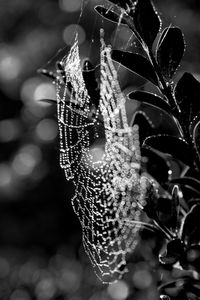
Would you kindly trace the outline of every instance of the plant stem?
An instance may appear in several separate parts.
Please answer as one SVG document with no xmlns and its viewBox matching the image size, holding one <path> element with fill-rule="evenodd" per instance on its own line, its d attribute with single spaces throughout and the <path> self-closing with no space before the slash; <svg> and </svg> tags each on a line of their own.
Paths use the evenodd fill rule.
<svg viewBox="0 0 200 300">
<path fill-rule="evenodd" d="M 155 224 L 161 231 L 162 232 L 164 233 L 165 237 L 169 240 L 174 239 L 175 237 L 175 235 L 166 227 L 158 220 L 154 220 L 156 219 L 153 220 Z"/>
</svg>

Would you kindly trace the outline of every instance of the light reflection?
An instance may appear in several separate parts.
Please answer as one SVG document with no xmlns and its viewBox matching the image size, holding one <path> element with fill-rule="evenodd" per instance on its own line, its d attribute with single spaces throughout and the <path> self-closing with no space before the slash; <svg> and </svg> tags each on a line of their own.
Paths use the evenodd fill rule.
<svg viewBox="0 0 200 300">
<path fill-rule="evenodd" d="M 34 97 L 34 94 L 36 89 L 41 83 L 41 79 L 40 79 L 36 77 L 33 77 L 28 79 L 22 84 L 20 93 L 21 99 L 24 103 L 25 104 L 29 103 L 29 102 L 33 101 Z"/>
<path fill-rule="evenodd" d="M 15 156 L 12 162 L 12 165 L 13 169 L 18 175 L 23 176 L 30 175 L 33 171 L 36 166 L 40 163 L 42 155 L 39 147 L 35 145 L 30 145 L 32 144 L 23 146 Z"/>
<path fill-rule="evenodd" d="M 0 188 L 3 188 L 7 187 L 11 184 L 12 180 L 12 171 L 11 167 L 7 164 L 5 163 L 1 163 L 0 166 Z"/>
<path fill-rule="evenodd" d="M 46 83 L 42 83 L 37 86 L 34 92 L 33 99 L 35 101 L 39 103 L 37 104 L 44 105 L 48 105 L 49 107 L 49 104 L 41 101 L 41 100 L 46 99 L 51 99 L 55 100 L 56 98 L 56 92 L 55 87 L 52 83 L 48 83 L 44 82 Z"/>
<path fill-rule="evenodd" d="M 21 128 L 19 120 L 15 119 L 7 119 L 0 122 L 0 142 L 10 142 L 17 139 L 20 135 L 21 131 Z"/>
<path fill-rule="evenodd" d="M 58 133 L 57 123 L 54 120 L 50 119 L 45 119 L 41 121 L 40 121 L 36 128 L 36 134 L 39 139 L 43 142 L 49 142 L 53 141 L 56 137 Z"/>
<path fill-rule="evenodd" d="M 10 267 L 9 263 L 6 258 L 2 257 L 0 257 L 0 279 L 2 279 L 8 276 L 10 272 Z"/>
<path fill-rule="evenodd" d="M 10 300 L 31 300 L 31 298 L 27 291 L 23 289 L 18 289 L 14 291 L 11 295 Z"/>
<path fill-rule="evenodd" d="M 45 300 L 53 298 L 56 292 L 56 288 L 55 283 L 52 278 L 47 278 L 40 280 L 36 287 L 35 292 L 38 298 L 38 299 Z"/>
<path fill-rule="evenodd" d="M 20 74 L 22 67 L 22 63 L 20 59 L 20 58 L 13 54 L 10 54 L 6 49 L 2 49 L 0 53 L 0 79 L 5 80 L 3 81 L 8 81 L 16 79 Z"/>
<path fill-rule="evenodd" d="M 137 270 L 134 274 L 132 279 L 135 287 L 139 289 L 145 289 L 150 287 L 152 283 L 152 277 L 149 271 L 147 270 Z"/>
<path fill-rule="evenodd" d="M 115 300 L 123 300 L 127 298 L 129 294 L 129 288 L 126 282 L 121 280 L 120 280 L 116 282 L 108 286 L 108 287 L 107 291 L 110 297 Z"/>
<path fill-rule="evenodd" d="M 67 12 L 71 12 L 69 13 L 79 11 L 81 9 L 82 1 L 83 0 L 60 0 L 59 3 L 61 9 Z"/>
</svg>

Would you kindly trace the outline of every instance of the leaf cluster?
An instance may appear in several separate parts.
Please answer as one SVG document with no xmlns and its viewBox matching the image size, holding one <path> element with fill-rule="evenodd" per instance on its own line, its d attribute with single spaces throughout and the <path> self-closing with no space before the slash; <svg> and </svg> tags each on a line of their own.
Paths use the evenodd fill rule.
<svg viewBox="0 0 200 300">
<path fill-rule="evenodd" d="M 164 268 L 172 270 L 178 266 L 183 271 L 179 277 L 168 282 L 161 283 L 159 287 L 160 299 L 199 299 L 200 294 L 200 165 L 200 82 L 191 74 L 186 72 L 176 81 L 176 74 L 185 51 L 185 42 L 183 34 L 179 27 L 169 26 L 163 29 L 161 20 L 151 0 L 108 0 L 112 7 L 108 9 L 102 5 L 95 6 L 95 10 L 104 18 L 130 28 L 141 45 L 143 50 L 142 54 L 118 50 L 112 50 L 112 59 L 126 68 L 151 82 L 158 90 L 157 94 L 140 90 L 130 92 L 128 96 L 130 101 L 137 101 L 155 109 L 158 113 L 162 112 L 176 128 L 176 134 L 164 134 L 155 129 L 153 125 L 154 120 L 149 120 L 145 113 L 138 111 L 133 118 L 132 125 L 138 123 L 140 130 L 140 137 L 142 145 L 142 156 L 145 162 L 144 167 L 157 183 L 158 188 L 151 187 L 147 194 L 144 210 L 149 218 L 162 233 L 164 237 L 163 247 L 158 257 L 160 265 Z"/>
</svg>

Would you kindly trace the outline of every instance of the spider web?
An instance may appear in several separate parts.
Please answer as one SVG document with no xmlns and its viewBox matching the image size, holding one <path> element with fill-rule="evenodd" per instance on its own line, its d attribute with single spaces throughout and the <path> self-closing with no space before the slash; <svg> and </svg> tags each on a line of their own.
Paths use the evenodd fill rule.
<svg viewBox="0 0 200 300">
<path fill-rule="evenodd" d="M 101 38 L 100 89 L 101 96 L 99 108 L 101 112 L 97 110 L 95 115 L 91 117 L 90 108 L 90 98 L 83 78 L 79 53 L 77 35 L 68 55 L 61 60 L 65 73 L 66 81 L 63 85 L 58 72 L 57 89 L 57 109 L 60 140 L 60 164 L 65 172 L 66 179 L 74 181 L 75 193 L 72 199 L 72 206 L 81 223 L 83 244 L 86 252 L 90 259 L 99 278 L 106 283 L 120 278 L 126 271 L 126 255 L 134 249 L 137 244 L 138 238 L 139 222 L 141 213 L 139 208 L 143 203 L 146 182 L 144 178 L 139 176 L 140 166 L 140 153 L 138 131 L 137 125 L 132 128 L 128 126 L 125 108 L 125 98 L 121 92 L 117 78 L 117 73 L 111 59 L 110 48 L 105 45 L 103 38 Z M 100 138 L 99 120 L 102 114 L 104 124 L 105 136 L 104 154 L 99 160 L 95 160 L 92 151 L 92 143 Z M 70 99 L 67 99 L 69 84 L 71 88 Z"/>
</svg>

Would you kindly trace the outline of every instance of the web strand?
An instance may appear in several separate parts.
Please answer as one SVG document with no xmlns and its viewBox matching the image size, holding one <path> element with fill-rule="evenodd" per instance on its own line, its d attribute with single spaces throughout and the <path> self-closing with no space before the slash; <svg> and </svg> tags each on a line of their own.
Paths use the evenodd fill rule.
<svg viewBox="0 0 200 300">
<path fill-rule="evenodd" d="M 130 129 L 128 125 L 125 107 L 125 98 L 121 91 L 117 78 L 117 73 L 112 62 L 110 53 L 111 49 L 104 44 L 103 36 L 101 40 L 100 83 L 100 92 L 101 96 L 99 110 L 93 118 L 90 117 L 90 105 L 91 101 L 83 79 L 79 54 L 77 35 L 68 55 L 63 58 L 61 62 L 65 71 L 66 83 L 62 84 L 61 80 L 57 80 L 57 109 L 60 140 L 60 164 L 65 172 L 66 179 L 74 181 L 75 193 L 72 199 L 72 206 L 79 219 L 82 229 L 83 245 L 94 267 L 96 273 L 103 282 L 111 282 L 121 277 L 126 271 L 126 255 L 134 250 L 138 241 L 139 222 L 141 213 L 138 203 L 142 206 L 145 192 L 145 181 L 139 176 L 140 166 L 140 151 L 137 125 Z M 105 144 L 103 148 L 103 154 L 98 161 L 94 158 L 92 140 L 98 141 L 98 119 L 100 112 L 103 118 L 105 133 Z M 69 82 L 72 88 L 69 100 L 67 97 Z M 95 138 L 90 137 L 95 127 Z"/>
</svg>

